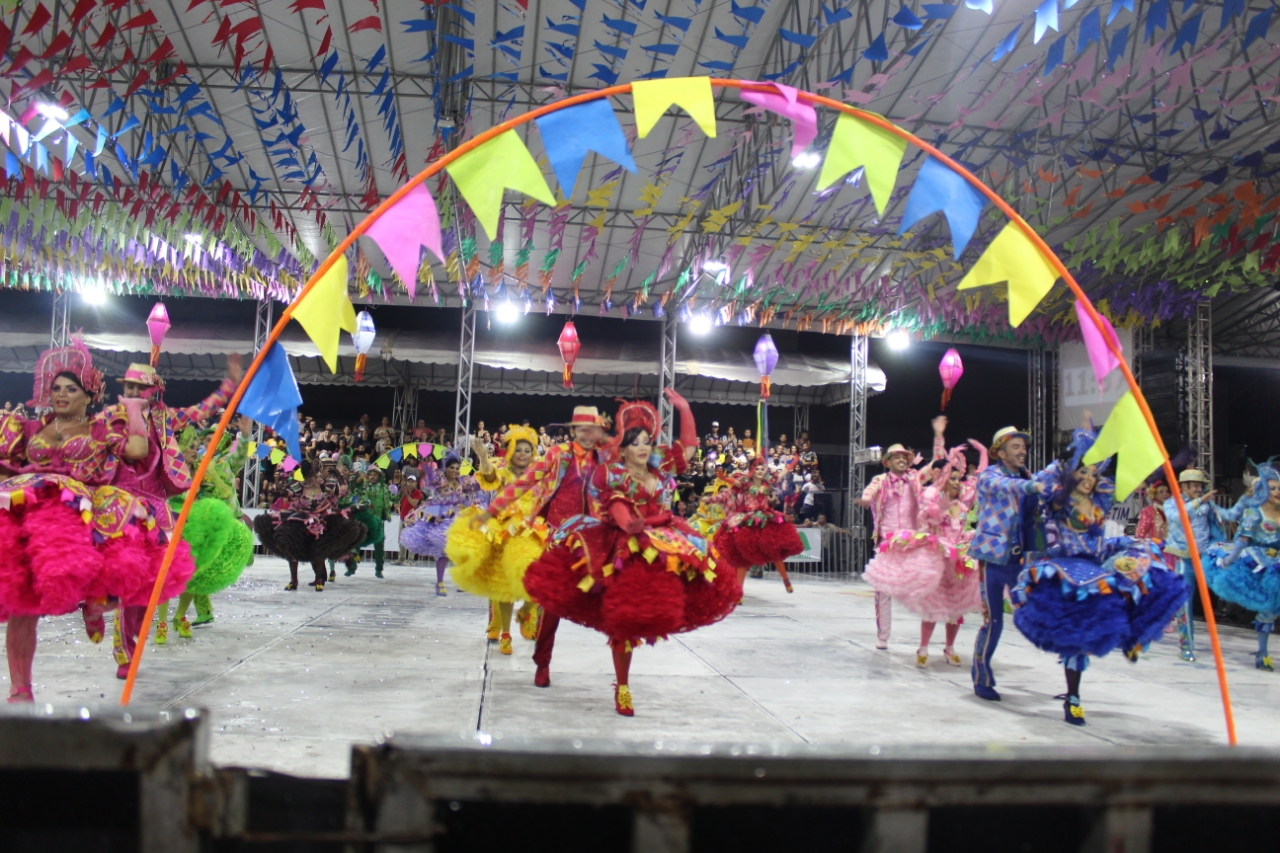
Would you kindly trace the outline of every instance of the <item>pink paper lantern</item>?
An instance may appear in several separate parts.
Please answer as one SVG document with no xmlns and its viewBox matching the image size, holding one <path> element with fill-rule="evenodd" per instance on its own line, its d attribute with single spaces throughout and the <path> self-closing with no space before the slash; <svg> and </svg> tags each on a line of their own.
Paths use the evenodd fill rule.
<svg viewBox="0 0 1280 853">
<path fill-rule="evenodd" d="M 761 376 L 761 399 L 768 399 L 771 391 L 771 375 L 777 364 L 779 355 L 777 348 L 770 334 L 765 332 L 758 340 L 753 353 L 753 358 Z"/>
<path fill-rule="evenodd" d="M 567 321 L 559 337 L 557 344 L 564 363 L 563 382 L 563 387 L 567 389 L 573 389 L 572 378 L 573 368 L 581 348 L 581 344 L 573 321 Z"/>
<path fill-rule="evenodd" d="M 167 310 L 163 302 L 159 302 L 153 308 L 146 323 L 151 341 L 150 365 L 154 368 L 158 366 L 160 348 L 164 338 L 171 326 Z"/>
<path fill-rule="evenodd" d="M 964 372 L 963 364 L 959 353 L 953 348 L 946 351 L 939 365 L 939 371 L 944 389 L 941 404 L 941 408 L 944 412 L 954 390 Z"/>
</svg>

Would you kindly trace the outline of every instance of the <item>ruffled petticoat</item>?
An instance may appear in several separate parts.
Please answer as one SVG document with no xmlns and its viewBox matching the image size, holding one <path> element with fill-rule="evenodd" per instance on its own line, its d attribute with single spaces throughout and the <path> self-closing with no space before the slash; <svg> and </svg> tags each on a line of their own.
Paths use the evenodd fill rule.
<svg viewBox="0 0 1280 853">
<path fill-rule="evenodd" d="M 1275 549 L 1258 546 L 1245 547 L 1225 566 L 1235 549 L 1235 543 L 1217 543 L 1210 547 L 1202 563 L 1210 589 L 1218 596 L 1250 610 L 1263 613 L 1280 613 L 1280 553 Z"/>
<path fill-rule="evenodd" d="M 686 525 L 685 530 L 673 525 L 647 529 L 636 536 L 626 536 L 616 528 L 585 515 L 567 520 L 554 534 L 544 555 L 529 566 L 523 582 L 528 592 L 547 612 L 594 629 L 617 642 L 649 642 L 718 622 L 734 610 L 743 593 L 732 566 L 717 564 L 716 551 Z"/>
<path fill-rule="evenodd" d="M 1191 591 L 1185 580 L 1166 568 L 1158 549 L 1141 540 L 1128 540 L 1113 547 L 1111 556 L 1101 563 L 1084 557 L 1040 558 L 1024 569 L 1011 596 L 1016 606 L 1014 620 L 1018 628 L 1036 647 L 1068 657 L 1081 655 L 1102 656 L 1117 648 L 1128 650 L 1147 645 L 1161 637 L 1164 628 L 1188 599 Z"/>
<path fill-rule="evenodd" d="M 499 602 L 529 601 L 530 595 L 524 586 L 524 577 L 530 565 L 543 554 L 549 533 L 544 521 L 540 518 L 529 524 L 519 520 L 504 524 L 492 519 L 483 529 L 477 529 L 475 520 L 481 511 L 477 508 L 467 508 L 462 511 L 447 531 L 445 553 L 450 562 L 450 576 L 459 588 L 469 593 Z"/>
<path fill-rule="evenodd" d="M 730 515 L 720 527 L 714 538 L 715 545 L 722 559 L 736 568 L 748 568 L 752 566 L 768 566 L 801 553 L 805 549 L 795 526 L 781 514 L 770 510 Z"/>
<path fill-rule="evenodd" d="M 69 477 L 53 474 L 24 474 L 0 482 L 0 619 L 16 615 L 56 615 L 70 613 L 86 600 L 113 598 L 130 607 L 148 603 L 166 549 L 165 538 L 146 502 L 121 489 L 110 486 L 90 487 Z M 183 591 L 195 569 L 188 545 L 180 543 L 165 580 L 161 598 L 174 597 Z"/>
</svg>

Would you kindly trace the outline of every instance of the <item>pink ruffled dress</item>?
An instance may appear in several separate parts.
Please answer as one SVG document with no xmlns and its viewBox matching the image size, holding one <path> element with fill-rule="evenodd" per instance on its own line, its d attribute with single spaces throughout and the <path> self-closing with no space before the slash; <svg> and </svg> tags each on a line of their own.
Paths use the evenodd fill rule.
<svg viewBox="0 0 1280 853">
<path fill-rule="evenodd" d="M 115 481 L 129 433 L 123 416 L 100 414 L 91 420 L 89 434 L 73 436 L 56 446 L 40 435 L 52 416 L 37 421 L 10 416 L 0 422 L 0 470 L 14 475 L 0 482 L 0 620 L 15 616 L 57 615 L 72 612 L 85 600 L 115 597 L 127 604 L 146 603 L 164 551 L 164 540 L 147 503 L 126 490 L 109 484 Z M 170 571 L 166 587 L 174 595 L 182 591 L 194 568 L 185 543 Z"/>
</svg>

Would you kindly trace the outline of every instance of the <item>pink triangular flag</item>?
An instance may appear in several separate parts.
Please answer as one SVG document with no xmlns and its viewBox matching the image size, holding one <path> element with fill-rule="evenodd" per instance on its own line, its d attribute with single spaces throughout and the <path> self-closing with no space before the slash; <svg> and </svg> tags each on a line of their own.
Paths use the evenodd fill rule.
<svg viewBox="0 0 1280 853">
<path fill-rule="evenodd" d="M 426 246 L 439 260 L 444 261 L 441 229 L 437 207 L 425 184 L 419 182 L 396 204 L 384 213 L 369 228 L 367 233 L 381 248 L 393 270 L 406 286 L 411 299 L 415 298 L 421 246 Z"/>
<path fill-rule="evenodd" d="M 792 120 L 794 134 L 792 148 L 792 157 L 798 156 L 817 136 L 817 123 L 816 112 L 813 106 L 798 100 L 798 93 L 795 88 L 777 83 L 759 83 L 775 88 L 778 93 L 761 92 L 741 90 L 742 99 Z"/>
<path fill-rule="evenodd" d="M 1120 365 L 1120 361 L 1107 345 L 1104 334 L 1095 324 L 1084 307 L 1083 303 L 1077 300 L 1075 306 L 1083 340 L 1093 368 L 1095 376 L 1101 391 L 1106 376 Z M 1115 344 L 1116 351 L 1121 351 L 1121 346 L 1117 335 L 1112 325 L 1107 318 L 1099 313 L 1098 317 L 1105 331 L 1105 335 Z"/>
</svg>

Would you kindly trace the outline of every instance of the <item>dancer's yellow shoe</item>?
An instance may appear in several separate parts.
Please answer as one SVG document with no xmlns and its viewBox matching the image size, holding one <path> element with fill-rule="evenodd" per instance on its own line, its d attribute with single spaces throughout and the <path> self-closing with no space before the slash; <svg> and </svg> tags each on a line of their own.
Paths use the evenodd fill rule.
<svg viewBox="0 0 1280 853">
<path fill-rule="evenodd" d="M 187 618 L 184 616 L 177 621 L 177 630 L 179 637 L 187 639 L 192 638 L 191 624 Z"/>
<path fill-rule="evenodd" d="M 157 625 L 155 640 L 156 645 L 163 645 L 167 644 L 168 632 L 168 622 L 161 621 Z"/>
<path fill-rule="evenodd" d="M 631 694 L 628 685 L 615 686 L 615 710 L 619 715 L 628 716 L 634 716 L 634 708 Z"/>
<path fill-rule="evenodd" d="M 928 655 L 927 650 L 918 650 L 916 656 L 916 664 L 917 668 L 927 668 L 928 662 Z"/>
<path fill-rule="evenodd" d="M 499 649 L 501 654 L 506 655 L 513 655 L 512 640 L 510 633 L 504 632 L 501 635 Z"/>
</svg>

